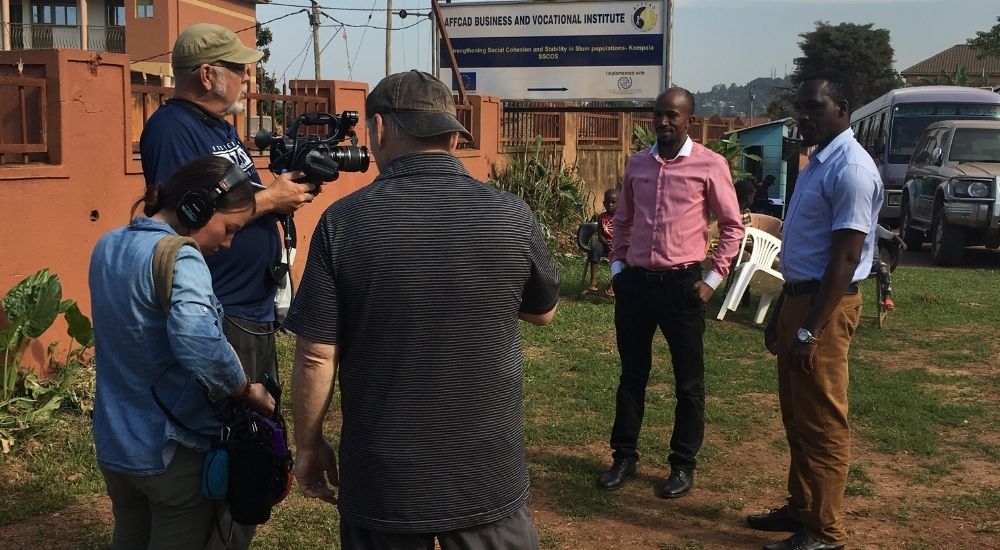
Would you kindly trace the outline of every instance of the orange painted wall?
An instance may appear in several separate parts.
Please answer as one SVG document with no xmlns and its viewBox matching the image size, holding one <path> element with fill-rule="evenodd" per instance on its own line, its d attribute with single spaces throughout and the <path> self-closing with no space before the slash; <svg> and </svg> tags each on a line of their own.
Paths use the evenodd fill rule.
<svg viewBox="0 0 1000 550">
<path fill-rule="evenodd" d="M 256 47 L 256 37 L 254 29 L 255 21 L 255 4 L 249 2 L 233 0 L 153 0 L 153 18 L 136 18 L 136 0 L 127 0 L 126 5 L 126 51 L 135 60 L 142 60 L 169 64 L 170 58 L 169 53 L 178 34 L 186 27 L 196 23 L 216 23 L 241 32 L 237 34 L 248 47 Z"/>
<path fill-rule="evenodd" d="M 87 272 L 92 248 L 103 233 L 129 222 L 130 208 L 144 190 L 144 181 L 130 150 L 132 114 L 129 56 L 121 54 L 96 53 L 77 50 L 32 50 L 0 53 L 0 74 L 10 75 L 19 58 L 25 63 L 25 75 L 47 78 L 48 144 L 56 164 L 0 165 L 0 297 L 23 278 L 46 266 L 61 278 L 65 297 L 76 300 L 89 316 L 90 306 Z M 312 232 L 322 211 L 336 200 L 370 183 L 377 174 L 374 162 L 367 173 L 342 173 L 338 181 L 327 184 L 314 202 L 297 213 L 299 259 L 293 273 L 300 275 Z M 472 98 L 484 115 L 470 128 L 483 150 L 461 150 L 458 155 L 474 177 L 485 180 L 491 163 L 498 158 L 499 101 L 495 98 Z M 334 81 L 319 83 L 330 90 L 335 111 L 354 110 L 362 112 L 368 89 L 365 83 Z M 40 340 L 32 342 L 25 356 L 27 364 L 37 369 L 47 364 L 46 348 L 51 341 L 68 342 L 65 325 L 60 320 Z M 256 160 L 266 183 L 266 158 L 261 156 Z M 368 143 L 363 124 L 358 124 L 359 143 Z M 0 104 L 0 118 L 9 114 Z M 0 312 L 0 328 L 7 323 Z"/>
<path fill-rule="evenodd" d="M 177 0 L 153 0 L 153 18 L 136 18 L 136 0 L 125 0 L 126 11 L 125 33 L 126 37 L 126 52 L 135 60 L 142 60 L 169 64 L 170 60 L 169 52 L 179 31 L 176 25 L 176 18 L 171 16 L 171 12 L 176 10 Z"/>
</svg>

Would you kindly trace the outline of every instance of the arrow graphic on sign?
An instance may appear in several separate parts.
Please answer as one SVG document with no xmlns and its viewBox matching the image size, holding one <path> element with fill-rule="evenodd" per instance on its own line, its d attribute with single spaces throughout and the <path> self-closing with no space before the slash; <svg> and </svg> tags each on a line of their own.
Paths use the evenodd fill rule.
<svg viewBox="0 0 1000 550">
<path fill-rule="evenodd" d="M 527 91 L 560 91 L 564 92 L 569 90 L 565 87 L 556 88 L 552 87 L 554 88 L 527 88 Z"/>
</svg>

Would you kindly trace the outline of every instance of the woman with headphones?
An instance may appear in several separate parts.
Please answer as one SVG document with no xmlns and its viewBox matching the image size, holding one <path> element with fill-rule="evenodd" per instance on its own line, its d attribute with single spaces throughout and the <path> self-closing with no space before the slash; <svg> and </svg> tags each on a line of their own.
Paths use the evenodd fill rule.
<svg viewBox="0 0 1000 550">
<path fill-rule="evenodd" d="M 143 204 L 144 216 L 136 216 L 128 226 L 112 230 L 99 240 L 92 255 L 89 276 L 95 337 L 97 388 L 93 416 L 93 432 L 98 462 L 103 473 L 115 520 L 112 548 L 222 548 L 230 532 L 224 501 L 208 500 L 202 493 L 203 462 L 214 441 L 218 441 L 223 425 L 221 410 L 237 399 L 270 416 L 275 401 L 261 384 L 250 384 L 236 355 L 223 334 L 221 306 L 213 293 L 211 275 L 203 257 L 230 245 L 233 235 L 248 222 L 255 209 L 254 191 L 242 169 L 223 157 L 205 156 L 180 167 L 162 186 L 149 188 L 133 209 Z M 188 237 L 173 256 L 172 281 L 165 285 L 154 278 L 157 245 L 164 237 Z"/>
</svg>

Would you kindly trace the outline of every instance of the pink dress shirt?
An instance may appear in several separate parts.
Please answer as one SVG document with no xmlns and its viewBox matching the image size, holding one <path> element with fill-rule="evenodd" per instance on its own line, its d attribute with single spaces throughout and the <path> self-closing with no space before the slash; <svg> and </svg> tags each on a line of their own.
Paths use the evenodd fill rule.
<svg viewBox="0 0 1000 550">
<path fill-rule="evenodd" d="M 657 155 L 658 145 L 634 154 L 627 162 L 620 199 L 614 222 L 611 262 L 622 261 L 629 266 L 656 271 L 668 270 L 704 260 L 709 237 L 709 211 L 718 218 L 719 242 L 712 256 L 712 268 L 703 279 L 714 289 L 729 272 L 731 262 L 737 253 L 744 233 L 741 215 L 727 162 L 724 157 L 689 139 L 674 159 L 664 160 Z"/>
</svg>

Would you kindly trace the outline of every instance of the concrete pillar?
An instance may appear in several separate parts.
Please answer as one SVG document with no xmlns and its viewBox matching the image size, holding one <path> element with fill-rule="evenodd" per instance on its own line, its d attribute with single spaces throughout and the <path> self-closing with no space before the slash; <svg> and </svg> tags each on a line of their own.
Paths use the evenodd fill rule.
<svg viewBox="0 0 1000 550">
<path fill-rule="evenodd" d="M 571 166 L 576 164 L 578 155 L 578 146 L 577 141 L 579 126 L 579 113 L 575 112 L 563 112 L 560 116 L 561 120 L 562 140 L 563 144 L 562 153 L 562 162 Z"/>
<path fill-rule="evenodd" d="M 80 26 L 81 48 L 83 50 L 89 50 L 88 35 L 88 13 L 87 0 L 77 0 L 78 6 L 78 18 Z"/>
<path fill-rule="evenodd" d="M 11 50 L 11 46 L 12 16 L 11 16 L 9 0 L 0 0 L 0 33 L 2 33 L 2 40 L 0 40 L 0 50 Z"/>
</svg>

